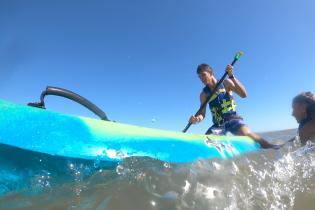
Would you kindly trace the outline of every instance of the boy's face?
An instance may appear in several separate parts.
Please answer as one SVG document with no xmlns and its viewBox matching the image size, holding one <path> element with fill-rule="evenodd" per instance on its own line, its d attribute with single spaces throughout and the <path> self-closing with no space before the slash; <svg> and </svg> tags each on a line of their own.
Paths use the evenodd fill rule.
<svg viewBox="0 0 315 210">
<path fill-rule="evenodd" d="M 304 119 L 306 118 L 306 104 L 300 103 L 293 103 L 292 106 L 292 116 L 295 117 L 296 121 L 299 123 Z"/>
<path fill-rule="evenodd" d="M 201 71 L 198 75 L 199 79 L 206 85 L 210 85 L 212 82 L 212 78 L 213 74 L 209 71 Z"/>
</svg>

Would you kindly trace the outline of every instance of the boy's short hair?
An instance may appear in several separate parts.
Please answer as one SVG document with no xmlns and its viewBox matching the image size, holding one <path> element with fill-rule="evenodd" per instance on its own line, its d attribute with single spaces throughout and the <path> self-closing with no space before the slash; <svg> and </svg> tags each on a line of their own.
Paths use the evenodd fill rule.
<svg viewBox="0 0 315 210">
<path fill-rule="evenodd" d="M 204 71 L 209 71 L 207 72 L 213 73 L 213 71 L 212 67 L 207 64 L 203 63 L 199 65 L 198 64 L 197 70 L 197 74 L 199 74 Z"/>
</svg>

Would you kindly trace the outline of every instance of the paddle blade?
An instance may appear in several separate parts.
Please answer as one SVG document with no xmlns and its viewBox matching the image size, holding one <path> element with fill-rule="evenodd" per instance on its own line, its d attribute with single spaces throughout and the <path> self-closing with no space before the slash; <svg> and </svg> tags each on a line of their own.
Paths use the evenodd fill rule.
<svg viewBox="0 0 315 210">
<path fill-rule="evenodd" d="M 239 60 L 240 58 L 244 53 L 241 51 L 237 52 L 237 54 L 235 56 L 235 60 Z"/>
</svg>

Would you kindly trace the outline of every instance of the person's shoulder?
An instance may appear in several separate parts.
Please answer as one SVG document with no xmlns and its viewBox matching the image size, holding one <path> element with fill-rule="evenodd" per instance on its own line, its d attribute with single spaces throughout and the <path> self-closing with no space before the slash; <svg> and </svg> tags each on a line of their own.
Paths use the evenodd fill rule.
<svg viewBox="0 0 315 210">
<path fill-rule="evenodd" d="M 207 94 L 203 89 L 200 93 L 200 96 L 206 96 Z"/>
<path fill-rule="evenodd" d="M 311 127 L 315 126 L 315 119 L 313 119 L 305 123 L 306 124 L 302 127 Z M 314 131 L 315 133 L 315 130 Z"/>
<path fill-rule="evenodd" d="M 203 90 L 202 90 L 200 94 L 200 97 L 201 101 L 204 101 L 207 97 L 208 94 Z"/>
<path fill-rule="evenodd" d="M 202 89 L 201 93 L 208 94 L 211 92 L 210 88 L 208 86 L 204 86 Z"/>
<path fill-rule="evenodd" d="M 315 135 L 315 120 L 312 120 L 308 122 L 304 125 L 305 130 L 306 128 L 308 132 L 309 131 L 310 131 L 314 133 Z"/>
<path fill-rule="evenodd" d="M 305 124 L 300 130 L 299 133 L 301 137 L 308 138 L 315 137 L 315 121 L 313 120 L 311 121 L 310 121 L 306 123 Z"/>
</svg>

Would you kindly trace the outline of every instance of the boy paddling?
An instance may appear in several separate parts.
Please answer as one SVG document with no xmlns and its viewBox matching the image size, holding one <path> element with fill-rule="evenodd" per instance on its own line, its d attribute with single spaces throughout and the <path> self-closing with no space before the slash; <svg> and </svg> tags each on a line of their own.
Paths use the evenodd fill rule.
<svg viewBox="0 0 315 210">
<path fill-rule="evenodd" d="M 247 125 L 243 121 L 242 117 L 237 114 L 236 109 L 236 105 L 232 93 L 234 92 L 244 99 L 247 95 L 246 90 L 242 83 L 237 79 L 233 73 L 233 65 L 227 65 L 226 69 L 229 79 L 224 80 L 217 90 L 212 96 L 209 102 L 209 107 L 212 114 L 212 118 L 213 124 L 208 130 L 205 134 L 218 134 L 225 135 L 228 131 L 235 135 L 245 135 L 250 137 L 260 144 L 262 148 L 279 148 L 279 146 L 271 144 L 267 141 L 258 135 L 251 131 Z M 210 94 L 217 84 L 217 80 L 214 75 L 213 69 L 207 64 L 200 64 L 197 68 L 197 73 L 201 81 L 205 86 L 200 94 L 200 101 L 202 105 Z M 205 106 L 201 111 L 199 115 L 190 117 L 189 122 L 193 124 L 196 124 L 202 121 L 205 118 L 206 108 Z"/>
</svg>

